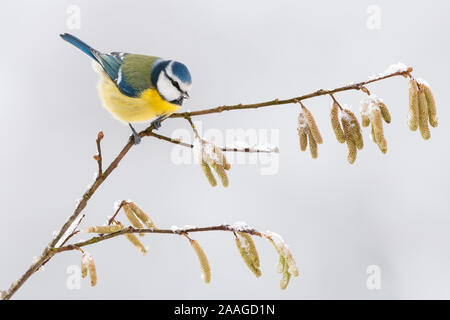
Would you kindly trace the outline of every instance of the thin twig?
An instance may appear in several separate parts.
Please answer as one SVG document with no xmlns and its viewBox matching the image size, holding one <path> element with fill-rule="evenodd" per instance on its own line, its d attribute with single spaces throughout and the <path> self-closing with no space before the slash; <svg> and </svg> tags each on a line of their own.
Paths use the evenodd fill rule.
<svg viewBox="0 0 450 320">
<path fill-rule="evenodd" d="M 119 205 L 112 217 L 110 219 L 109 218 L 108 225 L 111 225 L 113 221 L 114 223 L 115 218 L 125 203 L 124 199 Z"/>
<path fill-rule="evenodd" d="M 234 152 L 255 153 L 277 153 L 279 152 L 278 148 L 269 149 L 263 150 L 265 149 L 260 149 L 253 147 L 244 147 L 240 148 L 230 147 L 224 146 L 226 147 L 220 147 L 221 150 L 225 152 Z M 183 142 L 177 139 L 174 139 L 152 132 L 148 134 L 148 135 L 164 141 L 190 148 L 193 148 L 193 144 L 189 143 Z"/>
<path fill-rule="evenodd" d="M 102 158 L 101 145 L 101 141 L 104 137 L 104 135 L 102 131 L 100 131 L 97 136 L 96 143 L 97 149 L 97 153 L 94 157 L 98 164 L 98 176 L 102 175 L 103 171 L 102 166 Z"/>
</svg>

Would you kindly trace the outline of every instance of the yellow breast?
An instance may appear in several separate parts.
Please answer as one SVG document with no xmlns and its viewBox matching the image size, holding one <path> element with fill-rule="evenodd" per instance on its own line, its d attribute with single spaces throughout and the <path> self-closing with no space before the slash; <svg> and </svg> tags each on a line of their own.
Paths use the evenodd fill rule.
<svg viewBox="0 0 450 320">
<path fill-rule="evenodd" d="M 127 123 L 141 122 L 150 120 L 163 115 L 169 115 L 178 110 L 179 106 L 165 101 L 160 95 L 157 90 L 153 88 L 145 90 L 138 98 L 133 98 L 123 95 L 109 77 L 102 75 L 99 83 L 98 88 L 104 107 L 110 111 L 115 118 Z"/>
</svg>

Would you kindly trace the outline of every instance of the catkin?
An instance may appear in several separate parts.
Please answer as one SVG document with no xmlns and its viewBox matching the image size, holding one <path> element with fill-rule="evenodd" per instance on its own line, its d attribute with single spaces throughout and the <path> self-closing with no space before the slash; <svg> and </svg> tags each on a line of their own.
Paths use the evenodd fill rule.
<svg viewBox="0 0 450 320">
<path fill-rule="evenodd" d="M 156 226 L 149 216 L 133 202 L 129 202 L 128 204 L 131 209 L 137 217 L 138 218 L 139 218 L 146 227 L 151 228 L 156 228 Z"/>
<path fill-rule="evenodd" d="M 364 145 L 363 143 L 363 139 L 361 131 L 361 127 L 358 120 L 355 115 L 352 111 L 348 109 L 343 109 L 346 114 L 350 119 L 350 128 L 351 134 L 355 143 L 356 147 L 361 150 L 361 148 L 362 150 Z"/>
<path fill-rule="evenodd" d="M 81 274 L 82 278 L 86 278 L 88 273 L 88 255 L 85 253 L 84 252 L 81 258 Z"/>
<path fill-rule="evenodd" d="M 323 141 L 322 137 L 319 130 L 314 118 L 310 111 L 305 107 L 303 106 L 302 108 L 305 115 L 306 121 L 307 124 L 314 139 L 317 144 L 321 144 Z"/>
<path fill-rule="evenodd" d="M 199 260 L 201 268 L 202 273 L 202 277 L 204 281 L 206 284 L 210 283 L 211 279 L 211 272 L 209 263 L 207 257 L 205 253 L 199 244 L 196 240 L 189 239 L 191 245 L 195 251 Z"/>
<path fill-rule="evenodd" d="M 231 167 L 230 163 L 227 160 L 224 154 L 220 148 L 216 146 L 214 146 L 213 151 L 214 149 L 214 153 L 218 156 L 220 163 L 218 164 L 222 165 L 225 170 L 229 170 Z"/>
<path fill-rule="evenodd" d="M 146 248 L 140 241 L 136 235 L 132 233 L 127 233 L 129 234 L 125 234 L 125 237 L 132 243 L 134 247 L 140 251 L 141 253 L 145 254 L 147 253 L 147 249 Z"/>
<path fill-rule="evenodd" d="M 354 139 L 356 147 L 360 150 L 363 149 L 364 145 L 363 138 L 360 127 L 359 125 L 352 125 L 352 132 Z"/>
<path fill-rule="evenodd" d="M 304 114 L 303 112 L 300 112 L 298 118 L 298 129 L 299 143 L 301 151 L 305 151 L 307 147 L 307 126 Z"/>
<path fill-rule="evenodd" d="M 419 123 L 419 109 L 418 92 L 418 88 L 417 84 L 415 80 L 410 80 L 409 83 L 409 103 L 408 120 L 408 124 L 409 128 L 413 131 L 417 130 Z"/>
<path fill-rule="evenodd" d="M 226 187 L 229 185 L 229 182 L 227 174 L 223 166 L 222 166 L 217 163 L 212 163 L 212 165 L 211 165 L 219 177 L 221 181 L 223 186 Z"/>
<path fill-rule="evenodd" d="M 285 259 L 281 254 L 279 257 L 279 263 L 277 265 L 276 271 L 279 273 L 284 273 L 287 269 L 287 265 Z"/>
<path fill-rule="evenodd" d="M 253 262 L 256 265 L 254 266 L 260 267 L 260 262 L 258 253 L 256 249 L 256 247 L 251 235 L 248 235 L 250 234 L 240 232 L 239 235 L 241 236 L 245 239 L 248 250 Z"/>
<path fill-rule="evenodd" d="M 291 274 L 287 272 L 284 272 L 282 276 L 282 278 L 280 282 L 280 287 L 283 291 L 284 290 L 286 289 L 288 285 L 290 280 Z"/>
<path fill-rule="evenodd" d="M 345 135 L 339 121 L 339 107 L 338 105 L 335 101 L 332 106 L 330 114 L 331 122 L 332 127 L 335 133 L 336 138 L 340 144 L 345 142 Z"/>
<path fill-rule="evenodd" d="M 217 182 L 212 172 L 210 167 L 206 161 L 202 160 L 201 165 L 201 167 L 211 186 L 214 187 L 217 185 Z"/>
<path fill-rule="evenodd" d="M 387 143 L 384 137 L 382 120 L 382 116 L 381 111 L 379 107 L 373 107 L 372 111 L 371 112 L 371 120 L 373 131 L 373 136 L 374 140 L 377 144 L 382 152 L 385 153 L 387 152 Z"/>
<path fill-rule="evenodd" d="M 123 208 L 126 216 L 132 226 L 138 229 L 142 229 L 143 227 L 143 226 L 139 219 L 138 219 L 133 211 L 130 206 L 128 202 L 126 202 L 123 204 Z M 142 233 L 139 234 L 141 237 L 145 235 Z"/>
<path fill-rule="evenodd" d="M 348 154 L 347 158 L 349 163 L 352 164 L 355 162 L 357 155 L 357 149 L 352 130 L 351 125 L 351 120 L 350 120 L 348 115 L 346 113 L 341 119 L 342 125 L 344 132 L 348 149 Z"/>
<path fill-rule="evenodd" d="M 418 98 L 419 102 L 419 129 L 423 138 L 423 139 L 427 140 L 431 137 L 430 130 L 428 124 L 428 109 L 426 97 L 424 91 L 419 89 L 419 94 Z"/>
<path fill-rule="evenodd" d="M 260 277 L 262 273 L 261 272 L 259 268 L 254 262 L 250 254 L 248 249 L 245 245 L 243 246 L 239 238 L 237 237 L 236 236 L 235 241 L 236 245 L 244 262 L 250 270 L 254 273 L 256 277 Z"/>
<path fill-rule="evenodd" d="M 315 140 L 309 127 L 307 129 L 307 133 L 310 150 L 311 155 L 313 159 L 316 159 L 318 156 L 318 149 L 317 144 Z"/>
<path fill-rule="evenodd" d="M 116 232 L 121 230 L 123 228 L 119 225 L 108 225 L 106 226 L 91 226 L 87 227 L 84 231 L 88 233 L 95 233 L 104 234 Z"/>
<path fill-rule="evenodd" d="M 298 129 L 299 141 L 301 151 L 305 151 L 307 147 L 308 140 L 306 127 L 302 127 Z"/>
<path fill-rule="evenodd" d="M 354 140 L 348 139 L 346 141 L 348 149 L 348 154 L 347 158 L 349 163 L 352 164 L 355 162 L 357 155 L 357 149 Z"/>
<path fill-rule="evenodd" d="M 92 287 L 96 286 L 97 282 L 97 275 L 95 263 L 91 255 L 88 260 L 88 268 Z"/>
<path fill-rule="evenodd" d="M 421 84 L 420 86 L 421 90 L 423 90 L 425 94 L 426 99 L 428 108 L 429 122 L 432 127 L 437 127 L 438 125 L 438 119 L 436 113 L 436 105 L 435 101 L 434 96 L 429 86 L 425 84 Z"/>
<path fill-rule="evenodd" d="M 386 123 L 390 123 L 391 121 L 391 116 L 389 111 L 385 104 L 382 101 L 379 105 L 382 116 L 382 117 Z"/>
<path fill-rule="evenodd" d="M 364 127 L 368 127 L 370 124 L 370 118 L 366 115 L 368 114 L 362 113 L 361 112 L 362 126 Z"/>
</svg>

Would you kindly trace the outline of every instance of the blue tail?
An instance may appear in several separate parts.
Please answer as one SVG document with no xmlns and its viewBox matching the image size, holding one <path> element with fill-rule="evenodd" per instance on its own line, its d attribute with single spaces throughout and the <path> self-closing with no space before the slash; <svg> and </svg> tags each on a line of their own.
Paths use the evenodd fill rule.
<svg viewBox="0 0 450 320">
<path fill-rule="evenodd" d="M 61 38 L 62 38 L 68 42 L 75 46 L 81 50 L 89 56 L 98 62 L 98 58 L 93 53 L 97 51 L 91 47 L 78 38 L 70 34 L 66 33 L 63 34 L 60 34 Z"/>
</svg>

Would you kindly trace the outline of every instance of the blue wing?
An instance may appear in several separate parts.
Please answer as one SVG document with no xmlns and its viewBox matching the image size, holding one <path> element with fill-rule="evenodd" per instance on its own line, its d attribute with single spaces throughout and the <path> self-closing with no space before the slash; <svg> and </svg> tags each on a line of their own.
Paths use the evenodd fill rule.
<svg viewBox="0 0 450 320">
<path fill-rule="evenodd" d="M 70 34 L 65 33 L 60 35 L 62 38 L 78 48 L 100 64 L 112 81 L 114 82 L 121 93 L 130 97 L 137 97 L 140 91 L 132 88 L 130 85 L 128 85 L 125 79 L 122 75 L 121 69 L 124 58 L 128 55 L 127 53 L 115 52 L 108 54 L 102 53 L 96 50 L 78 38 Z"/>
</svg>

